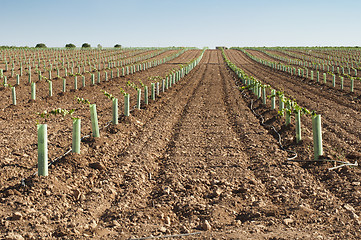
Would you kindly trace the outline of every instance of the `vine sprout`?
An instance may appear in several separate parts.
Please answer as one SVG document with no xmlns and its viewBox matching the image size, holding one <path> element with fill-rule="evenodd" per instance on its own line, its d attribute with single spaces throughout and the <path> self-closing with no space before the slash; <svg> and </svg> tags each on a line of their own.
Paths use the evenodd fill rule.
<svg viewBox="0 0 361 240">
<path fill-rule="evenodd" d="M 135 83 L 128 81 L 127 84 L 127 86 L 129 86 L 135 89 L 136 90 L 140 89 L 139 88 Z"/>
<path fill-rule="evenodd" d="M 120 88 L 120 93 L 125 96 L 128 94 L 123 90 L 125 89 Z"/>
<path fill-rule="evenodd" d="M 75 97 L 75 99 L 78 103 L 82 104 L 86 104 L 90 105 L 91 104 L 89 100 L 83 98 Z"/>
<path fill-rule="evenodd" d="M 111 94 L 105 91 L 106 90 L 101 90 L 99 91 L 103 92 L 103 94 L 111 100 L 113 100 L 115 97 Z"/>
</svg>

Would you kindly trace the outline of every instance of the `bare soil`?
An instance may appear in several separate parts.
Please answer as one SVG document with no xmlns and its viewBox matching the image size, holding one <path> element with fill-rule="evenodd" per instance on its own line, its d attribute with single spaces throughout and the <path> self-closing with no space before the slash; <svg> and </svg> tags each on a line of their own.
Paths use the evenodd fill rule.
<svg viewBox="0 0 361 240">
<path fill-rule="evenodd" d="M 34 112 L 55 107 L 61 104 L 61 108 L 75 108 L 74 96 L 84 97 L 97 104 L 99 119 L 102 126 L 111 119 L 111 103 L 100 93 L 101 89 L 120 95 L 118 87 L 124 87 L 126 82 L 157 75 L 163 76 L 180 63 L 186 63 L 200 54 L 198 50 L 188 51 L 169 63 L 148 70 L 52 98 L 44 98 L 38 101 L 25 103 L 20 106 L 8 106 L 0 113 L 2 134 L 0 192 L 0 237 L 6 239 L 91 239 L 134 239 L 145 237 L 181 234 L 181 239 L 360 239 L 360 170 L 356 168 L 345 168 L 335 171 L 326 171 L 330 163 L 301 163 L 287 161 L 288 152 L 280 149 L 277 138 L 266 126 L 262 126 L 252 109 L 264 115 L 268 124 L 272 123 L 280 132 L 287 148 L 297 150 L 301 161 L 313 159 L 310 120 L 304 117 L 305 132 L 304 143 L 296 145 L 293 140 L 293 127 L 283 128 L 283 119 L 277 116 L 277 111 L 271 111 L 248 93 L 239 91 L 237 78 L 226 66 L 219 50 L 207 50 L 198 66 L 178 83 L 142 110 L 134 110 L 129 118 L 121 118 L 120 125 L 103 128 L 100 138 L 87 138 L 82 144 L 82 154 L 70 154 L 60 159 L 50 168 L 48 178 L 32 175 L 36 170 L 36 132 Z M 271 70 L 249 59 L 240 51 L 228 50 L 227 54 L 231 61 L 266 83 L 283 88 L 303 106 L 320 111 L 323 117 L 325 150 L 332 158 L 343 152 L 345 158 L 353 161 L 359 159 L 359 109 L 346 99 L 340 99 L 331 92 L 324 94 L 313 86 L 303 85 L 299 80 Z M 61 155 L 71 142 L 70 119 L 53 119 L 48 120 L 50 158 Z M 82 118 L 83 135 L 90 133 L 87 107 L 78 105 L 76 113 Z"/>
</svg>

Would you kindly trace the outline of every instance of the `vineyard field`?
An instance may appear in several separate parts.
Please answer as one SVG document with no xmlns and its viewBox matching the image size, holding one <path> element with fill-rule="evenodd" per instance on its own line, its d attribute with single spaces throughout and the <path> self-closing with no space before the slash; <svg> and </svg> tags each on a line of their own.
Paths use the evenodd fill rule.
<svg viewBox="0 0 361 240">
<path fill-rule="evenodd" d="M 361 161 L 361 81 L 361 51 L 357 48 L 245 48 L 205 49 L 173 48 L 135 48 L 92 50 L 66 50 L 62 49 L 30 50 L 13 49 L 0 50 L 0 134 L 0 239 L 155 239 L 161 237 L 176 239 L 361 239 L 361 171 L 357 162 Z M 47 125 L 48 176 L 38 176 L 38 127 L 41 123 Z M 73 119 L 81 119 L 81 134 L 80 153 L 72 152 Z M 96 104 L 100 136 L 94 137 L 89 104 Z M 316 155 L 316 134 L 322 135 L 322 154 Z M 114 97 L 118 99 L 117 125 L 112 122 Z M 314 120 L 319 115 L 322 129 L 317 132 Z M 126 116 L 126 96 L 130 97 L 129 116 Z M 32 99 L 32 85 L 36 83 L 36 98 Z M 16 91 L 16 104 L 14 104 L 12 91 Z M 65 115 L 50 113 L 56 109 Z M 296 132 L 298 126 L 302 129 L 302 134 Z"/>
</svg>

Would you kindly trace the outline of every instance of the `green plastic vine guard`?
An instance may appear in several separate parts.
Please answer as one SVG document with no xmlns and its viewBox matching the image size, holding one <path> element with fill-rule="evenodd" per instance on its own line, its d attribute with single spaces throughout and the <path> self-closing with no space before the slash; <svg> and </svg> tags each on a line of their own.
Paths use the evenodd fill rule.
<svg viewBox="0 0 361 240">
<path fill-rule="evenodd" d="M 47 138 L 47 125 L 45 124 L 39 124 L 37 125 L 38 139 L 38 175 L 41 176 L 48 176 L 48 157 Z"/>
<path fill-rule="evenodd" d="M 137 107 L 136 105 L 137 109 L 139 109 L 140 111 L 141 107 L 141 89 L 137 89 Z"/>
<path fill-rule="evenodd" d="M 334 88 L 336 84 L 335 81 L 336 81 L 335 78 L 336 78 L 334 74 L 332 76 L 332 85 Z"/>
<path fill-rule="evenodd" d="M 34 100 L 36 99 L 36 84 L 37 83 L 33 82 L 31 84 L 31 99 Z"/>
<path fill-rule="evenodd" d="M 100 137 L 98 121 L 97 113 L 96 109 L 96 105 L 94 104 L 90 104 L 90 111 L 91 119 L 92 135 L 94 137 Z"/>
<path fill-rule="evenodd" d="M 327 80 L 327 76 L 326 73 L 323 73 L 324 82 L 326 85 Z"/>
<path fill-rule="evenodd" d="M 117 125 L 118 123 L 118 99 L 116 98 L 115 97 L 112 101 L 112 124 Z"/>
<path fill-rule="evenodd" d="M 11 87 L 12 97 L 12 104 L 15 105 L 16 105 L 16 92 L 15 87 Z"/>
<path fill-rule="evenodd" d="M 86 85 L 86 81 L 85 76 L 82 76 L 82 87 L 84 88 Z"/>
<path fill-rule="evenodd" d="M 317 71 L 317 81 L 318 83 L 320 79 L 319 78 L 319 71 Z"/>
<path fill-rule="evenodd" d="M 298 143 L 302 140 L 301 127 L 301 113 L 299 109 L 295 115 L 296 121 L 295 120 L 296 128 L 296 143 Z"/>
<path fill-rule="evenodd" d="M 97 75 L 97 83 L 99 84 L 101 80 L 100 77 L 101 79 L 100 72 L 98 72 Z"/>
<path fill-rule="evenodd" d="M 144 102 L 147 106 L 148 104 L 148 97 L 149 99 L 148 94 L 148 88 L 146 85 L 144 88 Z"/>
<path fill-rule="evenodd" d="M 160 86 L 159 88 L 160 83 L 158 81 L 156 84 L 156 95 L 159 96 L 160 94 Z"/>
<path fill-rule="evenodd" d="M 271 91 L 271 109 L 274 110 L 276 106 L 276 99 L 275 94 L 276 96 L 276 91 L 277 90 L 273 89 Z"/>
<path fill-rule="evenodd" d="M 340 84 L 341 86 L 340 87 L 342 91 L 344 88 L 344 77 L 340 76 Z"/>
<path fill-rule="evenodd" d="M 49 97 L 52 97 L 53 95 L 52 82 L 53 81 L 48 81 L 49 93 Z"/>
<path fill-rule="evenodd" d="M 20 85 L 20 77 L 18 73 L 16 76 L 16 84 L 19 85 Z"/>
<path fill-rule="evenodd" d="M 284 108 L 284 99 L 283 101 L 284 97 L 285 96 L 281 95 L 279 97 L 279 111 L 282 112 Z"/>
<path fill-rule="evenodd" d="M 130 108 L 129 110 L 130 106 L 130 98 L 129 94 L 125 94 L 124 97 L 124 114 L 127 118 L 130 114 Z"/>
<path fill-rule="evenodd" d="M 75 76 L 74 79 L 74 89 L 77 90 L 78 88 L 77 80 L 77 76 Z"/>
<path fill-rule="evenodd" d="M 291 122 L 291 114 L 288 108 L 288 106 L 286 111 L 285 118 L 285 125 L 288 126 Z"/>
<path fill-rule="evenodd" d="M 73 119 L 73 124 L 72 141 L 72 152 L 77 153 L 79 154 L 80 152 L 81 134 L 81 119 Z"/>
<path fill-rule="evenodd" d="M 155 84 L 153 83 L 151 83 L 151 98 L 154 102 L 155 98 Z"/>
<path fill-rule="evenodd" d="M 66 92 L 66 80 L 64 77 L 62 87 L 62 92 Z"/>
<path fill-rule="evenodd" d="M 165 79 L 162 79 L 162 91 L 164 94 L 165 90 Z"/>
<path fill-rule="evenodd" d="M 168 90 L 169 84 L 169 78 L 167 76 L 166 81 L 165 89 Z"/>
<path fill-rule="evenodd" d="M 94 85 L 95 83 L 95 78 L 94 74 L 91 74 L 91 84 Z"/>
<path fill-rule="evenodd" d="M 266 92 L 266 88 L 262 88 L 262 93 L 263 101 L 263 105 L 266 105 L 266 98 L 267 100 Z"/>
<path fill-rule="evenodd" d="M 352 76 L 350 79 L 350 91 L 353 92 L 354 92 L 354 79 Z"/>
<path fill-rule="evenodd" d="M 323 155 L 322 136 L 321 119 L 321 115 L 316 115 L 312 117 L 312 125 L 313 133 L 314 151 L 314 159 L 317 160 L 318 160 L 319 156 L 321 156 Z"/>
<path fill-rule="evenodd" d="M 103 73 L 105 74 L 105 81 L 108 81 L 108 73 L 107 72 Z"/>
</svg>

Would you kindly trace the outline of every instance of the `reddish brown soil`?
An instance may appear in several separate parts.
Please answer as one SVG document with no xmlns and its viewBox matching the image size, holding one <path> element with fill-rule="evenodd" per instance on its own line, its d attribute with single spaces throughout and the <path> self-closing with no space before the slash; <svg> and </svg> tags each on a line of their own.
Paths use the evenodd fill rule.
<svg viewBox="0 0 361 240">
<path fill-rule="evenodd" d="M 335 88 L 333 88 L 332 83 L 332 77 L 327 70 L 325 67 L 325 71 L 321 69 L 318 70 L 320 75 L 320 83 L 315 83 L 316 81 L 317 75 L 317 70 L 311 68 L 307 68 L 309 69 L 309 75 L 308 79 L 304 79 L 304 81 L 308 81 L 313 84 L 317 84 L 321 86 L 325 87 L 329 89 L 333 89 L 335 91 L 346 94 L 350 94 L 350 89 L 351 83 L 349 78 L 345 77 L 344 78 L 344 88 L 345 89 L 341 90 L 340 76 L 344 76 L 342 74 L 338 74 L 336 70 L 336 68 L 334 73 L 336 76 L 336 81 Z M 280 62 L 284 64 L 294 66 L 297 70 L 298 68 L 302 68 L 304 67 L 295 64 L 291 64 L 287 62 L 281 60 L 281 61 L 268 55 L 258 51 L 252 50 L 246 50 L 248 51 L 253 55 L 254 55 L 260 58 L 275 62 Z M 356 95 L 360 98 L 361 90 L 361 86 L 359 81 L 355 81 L 354 84 L 354 91 Z M 294 57 L 286 54 L 287 53 L 276 51 L 268 50 L 266 51 L 283 57 L 285 57 L 291 59 L 295 59 Z M 327 82 L 325 85 L 323 82 L 323 75 L 324 73 L 328 74 L 326 76 Z M 314 79 L 312 82 L 310 79 L 311 70 L 313 70 L 314 74 Z M 354 72 L 352 70 L 352 76 L 354 76 Z M 360 71 L 358 71 L 358 76 L 360 76 Z M 327 60 L 326 58 L 322 60 Z M 347 72 L 345 68 L 345 73 Z"/>
<path fill-rule="evenodd" d="M 360 109 L 353 98 L 348 95 L 344 95 L 340 96 L 340 92 L 322 87 L 320 92 L 319 85 L 310 83 L 301 78 L 292 76 L 286 73 L 276 71 L 255 62 L 239 51 L 229 50 L 227 54 L 229 58 L 247 73 L 268 84 L 277 89 L 283 89 L 288 96 L 296 99 L 300 106 L 317 111 L 317 113 L 322 115 L 322 121 L 324 144 L 324 151 L 328 158 L 335 160 L 340 160 L 353 162 L 360 161 L 360 131 L 359 133 L 360 122 L 359 113 Z M 358 216 L 360 212 L 360 189 L 359 185 L 361 172 L 358 168 L 346 168 L 333 172 L 328 172 L 327 168 L 333 166 L 329 164 L 323 165 L 311 165 L 300 163 L 300 166 L 306 167 L 309 173 L 312 173 L 321 186 L 323 187 L 343 203 L 338 203 L 337 205 L 351 204 L 355 208 L 355 212 Z M 265 115 L 266 121 L 273 123 L 285 138 L 284 141 L 291 149 L 295 149 L 298 153 L 298 159 L 305 161 L 312 160 L 312 130 L 310 117 L 302 117 L 304 141 L 301 145 L 294 145 L 294 125 L 284 131 L 283 120 L 275 120 L 275 114 L 271 114 L 261 106 L 259 111 Z M 255 102 L 255 108 L 259 107 L 259 103 Z M 258 56 L 262 56 L 263 53 L 258 52 Z M 349 227 L 356 223 L 352 222 Z M 358 220 L 355 225 L 358 226 Z"/>
<path fill-rule="evenodd" d="M 344 168 L 339 171 L 326 172 L 329 164 L 307 164 L 287 162 L 287 152 L 280 149 L 276 138 L 267 128 L 262 126 L 250 108 L 250 97 L 246 97 L 238 90 L 234 74 L 227 69 L 220 51 L 207 50 L 200 64 L 188 75 L 144 109 L 132 112 L 130 118 L 123 118 L 118 126 L 109 126 L 101 131 L 101 137 L 97 139 L 90 138 L 82 143 L 81 155 L 67 155 L 50 168 L 48 177 L 29 176 L 36 171 L 36 141 L 35 118 L 32 112 L 56 107 L 77 108 L 76 115 L 81 116 L 83 135 L 90 133 L 87 107 L 77 105 L 73 100 L 74 96 L 84 97 L 97 104 L 99 119 L 102 126 L 109 121 L 111 104 L 99 91 L 103 89 L 120 96 L 119 87 L 124 87 L 126 82 L 157 75 L 163 76 L 180 63 L 185 63 L 199 55 L 200 51 L 194 50 L 185 53 L 171 62 L 140 73 L 106 82 L 77 91 L 13 107 L 7 107 L 0 113 L 3 138 L 1 150 L 0 237 L 7 239 L 22 239 L 17 234 L 27 239 L 125 239 L 151 236 L 196 233 L 181 238 L 186 239 L 359 239 L 360 189 L 359 169 Z M 315 96 L 319 92 L 311 86 L 306 87 L 284 75 L 270 70 L 250 60 L 242 52 L 226 51 L 230 59 L 238 65 L 261 80 L 276 86 L 283 86 L 287 93 L 296 97 L 300 105 L 319 110 L 323 116 L 323 121 L 326 154 L 334 154 L 333 147 L 341 148 L 349 156 L 357 156 L 359 143 L 357 110 L 347 100 L 337 100 L 335 96 Z M 49 153 L 51 159 L 65 151 L 71 142 L 71 121 L 52 118 L 48 121 L 49 131 Z M 284 129 L 282 135 L 289 147 L 298 147 L 300 159 L 312 159 L 312 151 L 305 147 L 310 144 L 310 122 L 305 117 L 305 142 L 300 146 L 292 145 L 291 129 Z M 254 108 L 270 119 L 273 117 L 276 127 L 280 127 L 283 121 L 254 100 Z M 327 104 L 337 111 L 327 111 Z M 25 178 L 24 184 L 20 185 L 21 178 Z M 340 114 L 347 114 L 348 120 Z"/>
</svg>

